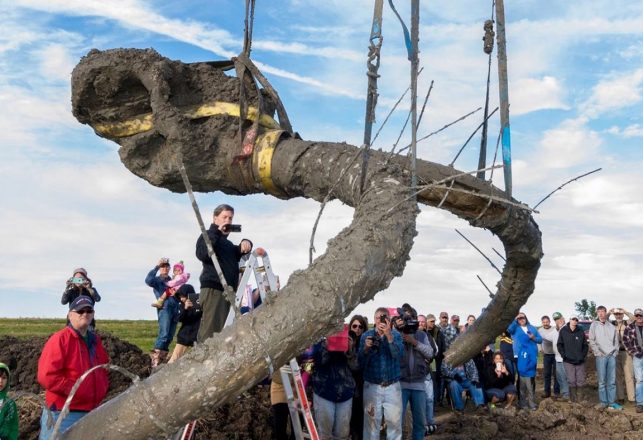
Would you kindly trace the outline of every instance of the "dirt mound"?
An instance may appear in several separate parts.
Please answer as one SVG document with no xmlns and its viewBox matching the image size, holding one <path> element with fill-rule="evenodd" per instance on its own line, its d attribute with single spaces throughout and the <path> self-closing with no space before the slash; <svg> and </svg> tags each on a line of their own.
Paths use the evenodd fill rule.
<svg viewBox="0 0 643 440">
<path fill-rule="evenodd" d="M 12 372 L 11 394 L 16 399 L 20 414 L 20 440 L 37 440 L 40 428 L 40 418 L 44 401 L 44 392 L 37 381 L 37 369 L 39 356 L 48 337 L 17 338 L 10 336 L 0 336 L 0 360 L 8 365 Z M 194 440 L 217 439 L 271 439 L 271 432 L 269 386 L 258 386 L 239 397 L 233 402 L 212 412 L 210 417 L 197 421 Z M 150 375 L 150 357 L 137 347 L 110 334 L 99 332 L 112 364 L 121 366 L 142 379 Z M 107 401 L 129 387 L 131 380 L 118 372 L 109 370 L 110 386 Z"/>
<path fill-rule="evenodd" d="M 592 404 L 573 404 L 566 402 L 558 402 L 551 399 L 544 399 L 536 411 L 524 411 L 495 409 L 482 413 L 458 415 L 453 413 L 440 417 L 438 433 L 430 438 L 439 439 L 492 439 L 496 440 L 522 438 L 536 440 L 547 440 L 553 438 L 614 439 L 640 439 L 643 435 L 643 417 L 627 412 L 598 409 Z"/>
</svg>

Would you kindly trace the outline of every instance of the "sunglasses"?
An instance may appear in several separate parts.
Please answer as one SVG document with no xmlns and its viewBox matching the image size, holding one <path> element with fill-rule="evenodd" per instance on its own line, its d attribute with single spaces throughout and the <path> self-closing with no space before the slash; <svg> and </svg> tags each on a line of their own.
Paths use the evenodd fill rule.
<svg viewBox="0 0 643 440">
<path fill-rule="evenodd" d="M 363 326 L 360 324 L 354 324 L 350 326 L 352 327 L 350 328 L 355 329 L 363 329 Z"/>
<path fill-rule="evenodd" d="M 639 317 L 643 317 L 643 315 L 641 314 L 635 314 L 634 316 L 638 318 Z"/>
<path fill-rule="evenodd" d="M 526 317 L 523 316 L 521 317 L 516 318 L 519 320 L 526 319 Z"/>
<path fill-rule="evenodd" d="M 92 309 L 85 309 L 78 311 L 73 311 L 76 313 L 80 315 L 87 314 L 93 314 L 94 312 L 94 310 Z"/>
</svg>

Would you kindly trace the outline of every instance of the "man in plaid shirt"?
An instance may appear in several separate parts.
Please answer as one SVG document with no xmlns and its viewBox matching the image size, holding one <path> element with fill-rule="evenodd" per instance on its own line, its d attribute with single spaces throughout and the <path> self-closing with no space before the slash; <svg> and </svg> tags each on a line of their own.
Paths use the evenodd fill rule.
<svg viewBox="0 0 643 440">
<path fill-rule="evenodd" d="M 623 343 L 626 349 L 633 359 L 633 365 L 636 382 L 635 394 L 636 396 L 636 413 L 643 413 L 643 309 L 638 308 L 634 311 L 635 321 L 628 325 L 623 334 Z"/>
</svg>

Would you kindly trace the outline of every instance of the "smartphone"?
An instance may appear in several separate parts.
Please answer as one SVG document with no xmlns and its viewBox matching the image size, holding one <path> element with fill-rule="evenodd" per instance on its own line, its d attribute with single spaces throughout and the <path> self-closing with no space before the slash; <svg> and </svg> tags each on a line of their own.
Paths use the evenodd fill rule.
<svg viewBox="0 0 643 440">
<path fill-rule="evenodd" d="M 87 281 L 84 278 L 80 277 L 74 277 L 71 279 L 71 283 L 74 284 L 83 284 Z"/>
<path fill-rule="evenodd" d="M 385 315 L 381 315 L 383 316 L 380 316 L 380 322 L 383 323 L 387 323 L 387 319 Z"/>
</svg>

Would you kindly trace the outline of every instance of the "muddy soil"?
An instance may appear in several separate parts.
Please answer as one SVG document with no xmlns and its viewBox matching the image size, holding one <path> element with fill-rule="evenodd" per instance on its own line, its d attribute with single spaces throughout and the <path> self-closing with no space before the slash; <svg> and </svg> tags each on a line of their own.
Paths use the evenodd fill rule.
<svg viewBox="0 0 643 440">
<path fill-rule="evenodd" d="M 595 378 L 589 383 L 591 401 L 585 404 L 573 404 L 546 399 L 541 400 L 537 411 L 506 411 L 500 408 L 480 413 L 468 406 L 463 415 L 456 415 L 448 409 L 438 408 L 436 416 L 439 426 L 436 435 L 426 438 L 445 439 L 508 439 L 521 438 L 538 440 L 567 435 L 567 438 L 602 439 L 643 439 L 643 415 L 635 414 L 630 405 L 622 413 L 595 408 L 596 400 Z M 194 440 L 216 439 L 248 439 L 269 440 L 272 434 L 270 409 L 269 386 L 261 385 L 241 395 L 233 402 L 214 411 L 207 417 L 197 421 Z M 39 420 L 42 409 L 40 405 L 43 393 L 36 379 L 38 357 L 47 338 L 43 337 L 20 339 L 8 336 L 0 336 L 0 360 L 8 364 L 13 372 L 12 383 L 12 394 L 16 397 L 20 413 L 20 439 L 31 440 L 37 438 L 39 431 Z M 112 362 L 143 378 L 149 375 L 149 357 L 136 346 L 108 334 L 101 334 L 104 344 Z M 108 399 L 129 387 L 130 380 L 119 373 L 111 371 Z M 537 386 L 537 395 L 541 393 L 542 383 L 539 379 Z"/>
</svg>

